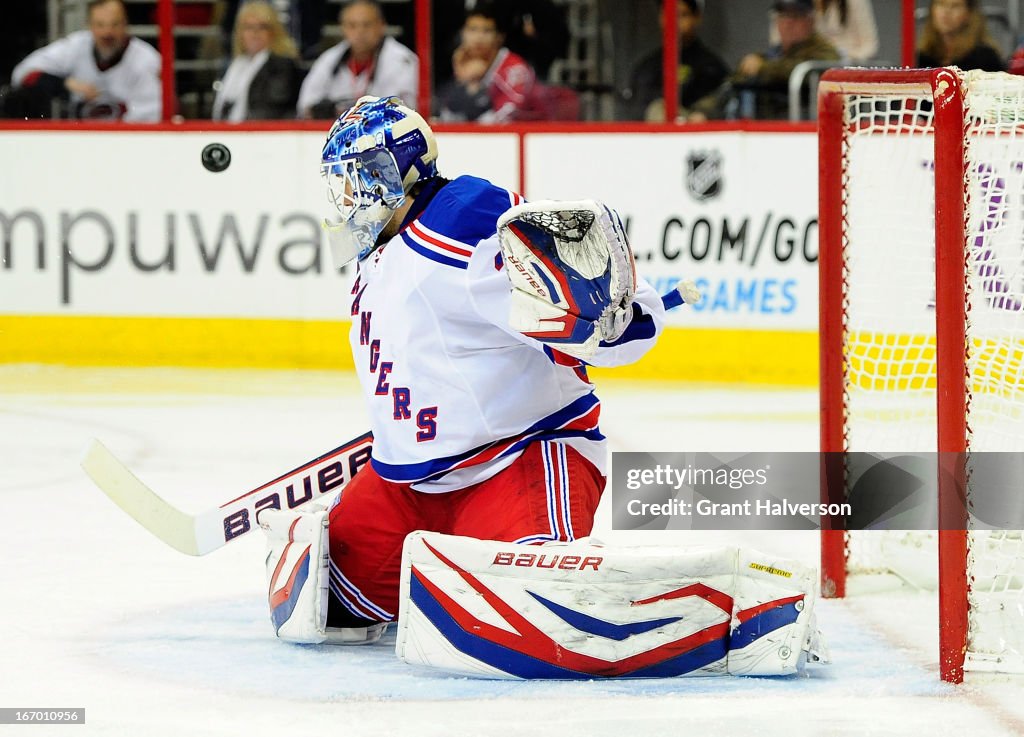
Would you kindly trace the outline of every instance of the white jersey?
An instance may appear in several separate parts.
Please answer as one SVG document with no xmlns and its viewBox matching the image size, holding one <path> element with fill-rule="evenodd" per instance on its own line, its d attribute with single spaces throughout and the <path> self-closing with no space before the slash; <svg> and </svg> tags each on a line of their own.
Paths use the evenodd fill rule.
<svg viewBox="0 0 1024 737">
<path fill-rule="evenodd" d="M 75 32 L 33 52 L 14 68 L 11 81 L 17 88 L 31 82 L 33 75 L 41 73 L 63 78 L 74 78 L 98 87 L 101 94 L 92 104 L 96 106 L 108 106 L 115 110 L 124 109 L 122 119 L 127 122 L 155 122 L 160 120 L 162 112 L 161 81 L 160 77 L 161 59 L 159 54 L 151 45 L 132 37 L 121 59 L 108 68 L 100 70 L 94 52 L 94 40 L 89 30 Z M 81 98 L 73 96 L 72 103 L 83 103 Z"/>
<path fill-rule="evenodd" d="M 347 107 L 364 95 L 385 96 L 398 96 L 409 106 L 415 106 L 418 92 L 418 58 L 412 51 L 391 38 L 385 38 L 379 52 L 370 67 L 360 75 L 354 75 L 347 65 L 349 43 L 344 41 L 325 51 L 314 63 L 301 86 L 297 103 L 297 110 L 300 117 L 311 107 L 324 100 L 331 100 Z"/>
<path fill-rule="evenodd" d="M 509 328 L 510 289 L 496 233 L 496 219 L 522 198 L 476 177 L 463 176 L 433 192 L 428 188 L 420 201 L 433 195 L 424 209 L 411 212 L 401 232 L 363 261 L 353 288 L 351 344 L 356 368 L 368 403 L 374 439 L 371 462 L 379 475 L 389 481 L 412 484 L 417 491 L 446 492 L 479 483 L 509 466 L 530 442 L 554 439 L 574 447 L 605 475 L 607 449 L 598 425 L 600 403 L 581 363 Z M 664 306 L 651 287 L 639 282 L 634 321 L 614 345 L 602 345 L 590 363 L 597 365 L 619 365 L 635 361 L 653 345 L 664 321 Z"/>
</svg>

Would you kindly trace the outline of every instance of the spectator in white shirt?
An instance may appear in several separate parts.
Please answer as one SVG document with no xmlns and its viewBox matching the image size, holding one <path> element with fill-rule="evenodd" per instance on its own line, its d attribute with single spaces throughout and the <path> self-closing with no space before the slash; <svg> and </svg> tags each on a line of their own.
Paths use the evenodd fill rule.
<svg viewBox="0 0 1024 737">
<path fill-rule="evenodd" d="M 353 0 L 342 7 L 340 15 L 340 25 L 343 41 L 325 52 L 316 60 L 301 87 L 297 107 L 299 117 L 333 119 L 364 95 L 400 97 L 409 105 L 415 106 L 418 90 L 418 59 L 413 52 L 393 39 L 386 37 L 386 24 L 381 6 L 374 0 Z"/>
<path fill-rule="evenodd" d="M 89 29 L 75 32 L 33 52 L 15 67 L 12 76 L 13 86 L 17 89 L 41 98 L 69 98 L 69 114 L 73 117 L 100 119 L 119 119 L 128 122 L 154 122 L 160 120 L 162 111 L 160 71 L 161 61 L 159 53 L 147 43 L 129 35 L 126 6 L 122 0 L 91 0 L 86 7 Z"/>
</svg>

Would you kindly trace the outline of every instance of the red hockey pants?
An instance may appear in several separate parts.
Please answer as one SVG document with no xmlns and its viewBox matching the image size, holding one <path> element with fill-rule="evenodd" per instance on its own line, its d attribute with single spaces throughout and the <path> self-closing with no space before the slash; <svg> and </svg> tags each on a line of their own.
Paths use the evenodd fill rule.
<svg viewBox="0 0 1024 737">
<path fill-rule="evenodd" d="M 565 541 L 589 535 L 606 480 L 594 466 L 573 449 L 559 442 L 533 442 L 511 466 L 484 482 L 453 492 L 432 494 L 413 491 L 409 485 L 385 481 L 367 463 L 344 489 L 329 518 L 331 607 L 338 601 L 356 618 L 389 621 L 397 619 L 400 579 L 401 551 L 405 536 L 416 529 L 507 542 L 536 543 L 553 540 Z"/>
</svg>

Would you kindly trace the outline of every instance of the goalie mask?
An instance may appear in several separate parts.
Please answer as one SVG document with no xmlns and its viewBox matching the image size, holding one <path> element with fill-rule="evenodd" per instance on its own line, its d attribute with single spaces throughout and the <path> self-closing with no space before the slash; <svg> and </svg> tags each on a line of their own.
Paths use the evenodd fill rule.
<svg viewBox="0 0 1024 737">
<path fill-rule="evenodd" d="M 363 259 L 375 249 L 379 235 L 416 182 L 436 176 L 437 149 L 434 134 L 422 117 L 395 97 L 380 98 L 366 95 L 334 122 L 323 149 L 321 169 L 328 191 L 328 197 L 341 217 L 325 221 L 335 265 L 339 268 L 354 258 Z"/>
</svg>

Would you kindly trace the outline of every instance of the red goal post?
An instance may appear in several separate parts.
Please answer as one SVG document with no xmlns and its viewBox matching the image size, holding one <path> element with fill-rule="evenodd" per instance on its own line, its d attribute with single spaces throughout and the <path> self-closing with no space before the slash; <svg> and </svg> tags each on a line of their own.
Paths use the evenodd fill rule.
<svg viewBox="0 0 1024 737">
<path fill-rule="evenodd" d="M 938 546 L 940 667 L 943 680 L 961 682 L 966 658 L 986 670 L 1002 670 L 1022 652 L 1019 624 L 1005 618 L 1007 596 L 1018 597 L 1024 566 L 1020 545 L 996 554 L 1014 582 L 991 595 L 971 590 L 972 568 L 988 549 L 969 532 L 957 488 L 967 479 L 966 451 L 1024 449 L 1020 424 L 1021 341 L 1010 324 L 1022 319 L 1020 298 L 992 300 L 992 274 L 1016 268 L 1013 283 L 1018 283 L 1024 233 L 1007 228 L 1007 200 L 1015 196 L 993 170 L 1012 156 L 991 150 L 1005 139 L 1017 144 L 1012 155 L 1024 163 L 1024 79 L 1003 75 L 966 74 L 954 68 L 918 70 L 840 69 L 827 71 L 819 87 L 819 302 L 821 451 L 936 451 L 939 519 Z M 847 532 L 822 531 L 822 589 L 824 596 L 844 597 L 851 557 Z M 981 627 L 1008 626 L 993 639 L 1009 642 L 1007 654 L 986 643 Z M 823 482 L 847 484 L 843 467 L 823 461 Z M 998 609 L 999 619 L 973 613 L 984 608 Z M 1015 250 L 1014 258 L 1004 262 L 1000 251 Z M 1000 196 L 990 194 L 998 182 Z"/>
</svg>

